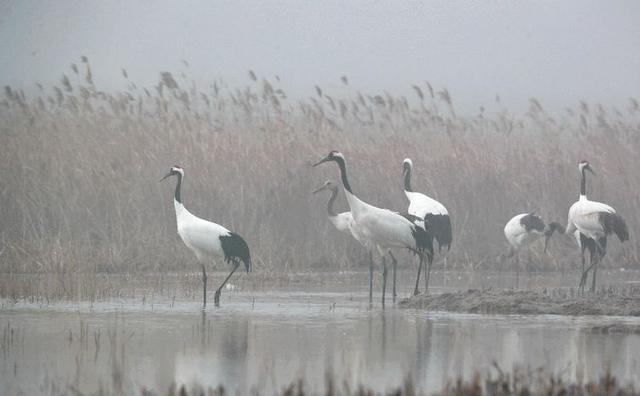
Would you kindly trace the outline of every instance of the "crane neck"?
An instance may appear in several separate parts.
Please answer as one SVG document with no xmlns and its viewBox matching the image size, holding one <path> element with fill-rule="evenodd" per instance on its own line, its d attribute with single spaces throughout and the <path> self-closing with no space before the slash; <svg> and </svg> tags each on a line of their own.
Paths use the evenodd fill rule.
<svg viewBox="0 0 640 396">
<path fill-rule="evenodd" d="M 342 158 L 336 158 L 335 160 L 339 167 L 341 175 L 341 179 L 345 190 L 352 194 L 353 194 L 348 179 L 345 160 Z"/>
<path fill-rule="evenodd" d="M 345 161 L 342 157 L 335 159 L 339 167 L 341 174 L 341 178 L 345 191 L 345 195 L 349 206 L 354 218 L 357 218 L 361 212 L 361 210 L 364 206 L 364 204 L 352 191 L 348 179 Z"/>
<path fill-rule="evenodd" d="M 174 201 L 179 204 L 182 205 L 182 198 L 181 194 L 182 180 L 183 176 L 182 174 L 178 172 L 177 175 L 177 181 L 174 196 Z"/>
<path fill-rule="evenodd" d="M 334 209 L 333 205 L 336 199 L 338 193 L 338 189 L 334 187 L 334 188 L 331 189 L 331 194 L 327 204 L 327 210 L 329 217 L 333 217 L 337 216 L 337 214 Z"/>
<path fill-rule="evenodd" d="M 411 167 L 408 167 L 405 173 L 404 178 L 404 190 L 408 192 L 412 192 L 411 183 L 411 171 L 412 173 Z"/>
<path fill-rule="evenodd" d="M 584 170 L 582 170 L 581 173 L 580 195 L 581 199 L 582 197 L 586 198 L 586 176 Z"/>
</svg>

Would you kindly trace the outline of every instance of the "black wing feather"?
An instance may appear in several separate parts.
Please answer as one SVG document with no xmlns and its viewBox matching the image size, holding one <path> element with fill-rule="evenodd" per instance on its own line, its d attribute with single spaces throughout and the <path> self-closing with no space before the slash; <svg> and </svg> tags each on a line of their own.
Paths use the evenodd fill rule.
<svg viewBox="0 0 640 396">
<path fill-rule="evenodd" d="M 226 236 L 220 236 L 221 245 L 225 257 L 225 261 L 229 262 L 239 260 L 243 262 L 248 273 L 251 268 L 251 260 L 249 248 L 245 240 L 239 235 L 231 232 Z"/>
</svg>

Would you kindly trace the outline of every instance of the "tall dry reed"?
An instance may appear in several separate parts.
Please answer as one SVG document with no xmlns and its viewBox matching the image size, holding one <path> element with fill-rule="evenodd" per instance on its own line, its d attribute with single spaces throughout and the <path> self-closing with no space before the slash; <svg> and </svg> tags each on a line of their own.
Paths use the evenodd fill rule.
<svg viewBox="0 0 640 396">
<path fill-rule="evenodd" d="M 476 116 L 460 116 L 447 89 L 436 91 L 427 84 L 407 88 L 408 97 L 351 91 L 345 76 L 338 96 L 319 86 L 307 99 L 290 99 L 277 84 L 250 73 L 245 87 L 228 87 L 221 80 L 204 87 L 167 72 L 160 73 L 157 86 L 143 88 L 126 79 L 128 89 L 108 93 L 95 86 L 88 59 L 84 59 L 54 87 L 40 87 L 36 94 L 27 95 L 21 90 L 5 86 L 0 111 L 0 272 L 131 272 L 196 270 L 195 260 L 178 239 L 172 205 L 173 182 L 157 182 L 174 163 L 185 167 L 184 201 L 193 213 L 221 224 L 243 235 L 250 244 L 256 271 L 278 271 L 358 269 L 366 257 L 355 242 L 336 232 L 326 219 L 325 198 L 310 193 L 327 179 L 338 180 L 336 167 L 310 168 L 310 164 L 334 148 L 346 154 L 354 189 L 365 201 L 403 211 L 408 205 L 402 192 L 401 161 L 410 156 L 415 164 L 413 187 L 442 201 L 452 213 L 455 236 L 447 265 L 460 269 L 505 268 L 510 265 L 497 259 L 506 248 L 501 228 L 515 214 L 533 210 L 547 220 L 566 221 L 567 209 L 577 199 L 578 185 L 577 161 L 588 158 L 598 174 L 589 180 L 590 197 L 613 204 L 628 222 L 632 240 L 624 245 L 611 242 L 605 266 L 634 268 L 640 256 L 636 235 L 640 229 L 640 176 L 634 163 L 640 156 L 640 107 L 631 99 L 627 109 L 616 110 L 603 105 L 582 103 L 557 115 L 549 112 L 534 98 L 527 113 L 519 116 L 505 109 L 490 113 L 482 109 Z M 534 247 L 530 265 L 539 269 L 576 268 L 579 256 L 571 238 L 559 238 L 552 243 L 550 257 Z M 347 209 L 343 196 L 337 203 Z"/>
</svg>

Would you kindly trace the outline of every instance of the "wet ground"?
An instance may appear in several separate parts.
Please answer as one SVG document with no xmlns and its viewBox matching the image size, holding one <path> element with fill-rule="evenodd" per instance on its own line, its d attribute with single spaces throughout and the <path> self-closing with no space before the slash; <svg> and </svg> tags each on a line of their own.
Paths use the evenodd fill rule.
<svg viewBox="0 0 640 396">
<path fill-rule="evenodd" d="M 419 309 L 429 311 L 439 311 L 469 313 L 502 314 L 557 315 L 580 316 L 584 315 L 609 316 L 631 316 L 640 317 L 640 286 L 627 286 L 625 287 L 612 287 L 598 289 L 594 292 L 582 292 L 577 290 L 564 288 L 547 288 L 536 290 L 497 289 L 472 289 L 453 291 L 434 294 L 424 294 L 404 299 L 399 302 L 399 307 Z M 640 333 L 640 328 L 633 330 Z"/>
<path fill-rule="evenodd" d="M 490 373 L 493 360 L 505 371 L 515 366 L 533 370 L 541 367 L 568 380 L 594 380 L 608 370 L 622 381 L 640 386 L 640 333 L 625 330 L 640 327 L 640 319 L 625 317 L 581 317 L 455 314 L 398 308 L 391 303 L 383 310 L 378 302 L 369 308 L 367 294 L 359 286 L 355 292 L 320 292 L 295 286 L 273 291 L 228 290 L 223 296 L 221 308 L 208 307 L 203 314 L 199 301 L 166 297 L 124 298 L 95 302 L 61 302 L 51 303 L 2 300 L 1 307 L 0 395 L 94 393 L 101 389 L 110 393 L 133 393 L 145 387 L 164 394 L 172 382 L 190 385 L 195 383 L 214 387 L 220 384 L 243 394 L 254 388 L 267 395 L 303 377 L 310 390 L 322 390 L 327 374 L 354 387 L 361 383 L 380 392 L 400 384 L 409 376 L 420 391 L 440 390 L 444 383 L 461 375 L 468 379 L 474 372 Z M 619 331 L 601 331 L 612 327 Z"/>
</svg>

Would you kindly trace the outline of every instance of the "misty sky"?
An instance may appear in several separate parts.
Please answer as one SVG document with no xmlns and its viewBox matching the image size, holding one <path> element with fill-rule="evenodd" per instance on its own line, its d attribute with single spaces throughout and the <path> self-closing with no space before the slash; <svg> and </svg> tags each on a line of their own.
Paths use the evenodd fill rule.
<svg viewBox="0 0 640 396">
<path fill-rule="evenodd" d="M 574 105 L 580 99 L 625 108 L 628 97 L 640 97 L 640 1 L 488 1 L 429 1 L 425 2 L 363 1 L 103 1 L 0 1 L 0 84 L 30 88 L 35 82 L 54 83 L 83 55 L 89 56 L 97 85 L 106 90 L 125 86 L 119 70 L 126 68 L 131 79 L 141 85 L 157 83 L 159 71 L 183 71 L 182 58 L 190 62 L 189 76 L 200 82 L 223 77 L 231 86 L 248 84 L 247 69 L 270 79 L 278 75 L 286 92 L 295 96 L 311 96 L 316 83 L 332 93 L 341 93 L 340 75 L 348 76 L 353 88 L 374 92 L 384 91 L 412 95 L 411 84 L 429 81 L 437 90 L 447 86 L 458 109 L 475 112 L 482 103 L 491 110 L 496 93 L 510 109 L 524 110 L 529 97 L 538 97 L 547 108 Z"/>
</svg>

